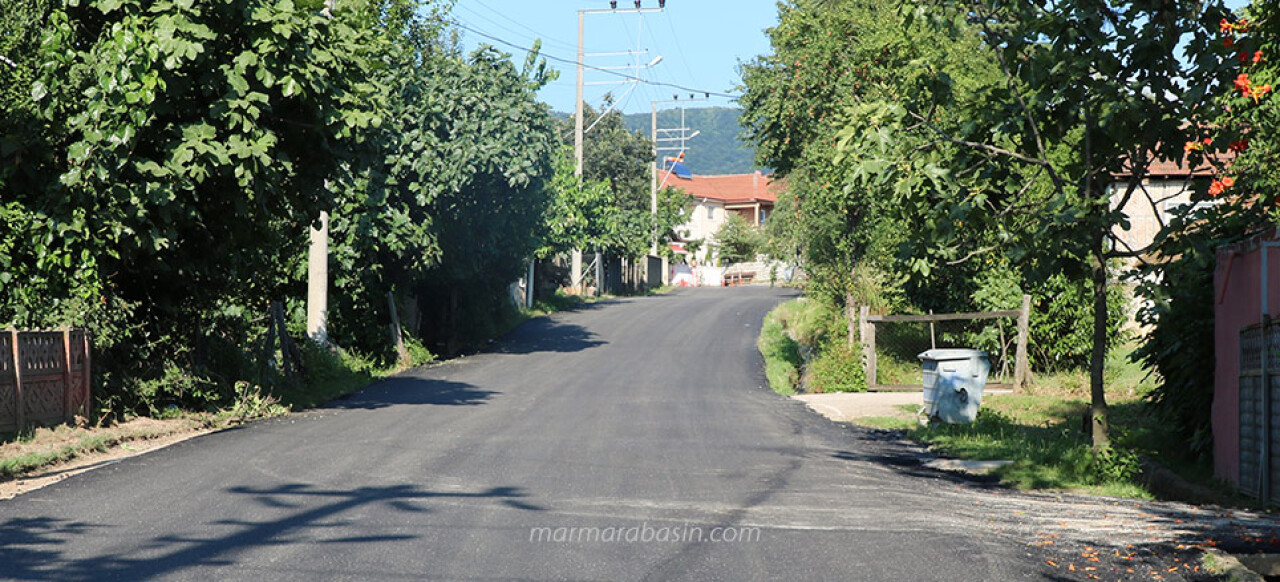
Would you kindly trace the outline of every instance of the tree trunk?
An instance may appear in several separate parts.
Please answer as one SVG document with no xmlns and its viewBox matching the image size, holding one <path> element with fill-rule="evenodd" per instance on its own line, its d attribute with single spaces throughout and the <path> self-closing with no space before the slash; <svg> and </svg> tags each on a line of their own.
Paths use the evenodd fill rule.
<svg viewBox="0 0 1280 582">
<path fill-rule="evenodd" d="M 847 326 L 847 343 L 851 346 L 855 345 L 859 340 L 859 336 L 860 330 L 858 316 L 858 307 L 853 292 L 846 293 L 845 304 L 845 311 Z"/>
<path fill-rule="evenodd" d="M 1104 371 L 1108 339 L 1107 330 L 1108 316 L 1107 293 L 1107 266 L 1103 249 L 1104 234 L 1100 232 L 1094 238 L 1092 251 L 1093 257 L 1093 270 L 1092 274 L 1094 311 L 1093 332 L 1093 341 L 1090 365 L 1091 404 L 1088 418 L 1089 420 L 1092 446 L 1095 451 L 1110 447 L 1108 413 L 1104 382 Z"/>
</svg>

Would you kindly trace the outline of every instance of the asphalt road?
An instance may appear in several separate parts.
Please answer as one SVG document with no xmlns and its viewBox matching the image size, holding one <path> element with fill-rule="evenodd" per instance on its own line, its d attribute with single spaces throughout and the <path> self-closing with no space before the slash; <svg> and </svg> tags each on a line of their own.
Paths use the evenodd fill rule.
<svg viewBox="0 0 1280 582">
<path fill-rule="evenodd" d="M 0 504 L 0 579 L 339 580 L 637 580 L 1010 580 L 1075 578 L 1046 564 L 1042 547 L 1024 540 L 1036 526 L 1014 527 L 998 517 L 1018 508 L 983 509 L 983 502 L 1017 495 L 921 468 L 918 450 L 881 433 L 841 427 L 767 390 L 754 344 L 763 315 L 789 292 L 751 287 L 683 290 L 669 295 L 610 301 L 523 325 L 488 352 L 387 380 L 326 408 L 209 435 L 99 469 Z"/>
</svg>

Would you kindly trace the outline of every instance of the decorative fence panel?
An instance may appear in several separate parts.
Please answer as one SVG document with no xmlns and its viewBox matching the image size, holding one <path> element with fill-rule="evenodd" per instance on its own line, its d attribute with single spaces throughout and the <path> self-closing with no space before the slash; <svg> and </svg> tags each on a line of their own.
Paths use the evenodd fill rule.
<svg viewBox="0 0 1280 582">
<path fill-rule="evenodd" d="M 76 415 L 87 416 L 91 402 L 91 376 L 90 353 L 87 334 L 82 330 L 40 331 L 25 331 L 8 330 L 0 333 L 0 432 L 13 432 L 32 425 L 46 425 L 73 421 Z"/>
<path fill-rule="evenodd" d="M 1280 325 L 1265 323 L 1246 327 L 1240 331 L 1240 361 L 1239 394 L 1240 419 L 1239 430 L 1239 459 L 1240 463 L 1239 484 L 1241 493 L 1271 502 L 1280 501 L 1280 407 L 1276 404 L 1280 399 L 1280 332 Z"/>
</svg>

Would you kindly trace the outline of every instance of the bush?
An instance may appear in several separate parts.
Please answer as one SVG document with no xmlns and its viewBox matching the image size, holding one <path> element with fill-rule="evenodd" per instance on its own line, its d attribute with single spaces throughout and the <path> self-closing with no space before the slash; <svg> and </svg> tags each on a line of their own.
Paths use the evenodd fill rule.
<svg viewBox="0 0 1280 582">
<path fill-rule="evenodd" d="M 806 372 L 806 386 L 808 391 L 821 393 L 826 392 L 863 392 L 867 390 L 867 386 L 860 345 L 852 345 L 843 341 L 837 341 L 829 344 L 823 349 L 809 362 Z"/>
</svg>

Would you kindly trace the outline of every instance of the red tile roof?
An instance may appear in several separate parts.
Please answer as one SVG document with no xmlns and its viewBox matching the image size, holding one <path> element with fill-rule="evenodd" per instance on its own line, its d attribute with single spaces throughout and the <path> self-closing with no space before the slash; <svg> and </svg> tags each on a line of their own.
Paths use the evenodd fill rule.
<svg viewBox="0 0 1280 582">
<path fill-rule="evenodd" d="M 1194 168 L 1190 168 L 1190 161 L 1185 157 L 1180 161 L 1166 160 L 1152 160 L 1148 165 L 1146 175 L 1152 178 L 1169 178 L 1206 177 L 1215 175 L 1217 170 L 1206 160 Z M 1209 155 L 1216 157 L 1219 164 L 1229 164 L 1235 157 L 1234 152 L 1220 152 Z M 1130 171 L 1126 170 L 1115 173 L 1115 177 L 1127 177 L 1131 175 Z"/>
<path fill-rule="evenodd" d="M 712 199 L 728 202 L 776 202 L 777 197 L 776 192 L 781 186 L 781 182 L 776 182 L 771 175 L 762 175 L 759 171 L 748 174 L 720 175 L 693 175 L 692 179 L 679 178 L 673 174 L 666 181 L 666 186 L 680 188 L 692 197 Z"/>
</svg>

